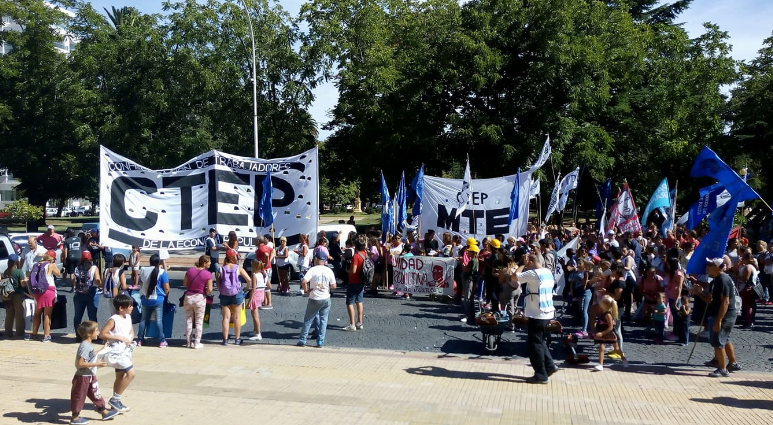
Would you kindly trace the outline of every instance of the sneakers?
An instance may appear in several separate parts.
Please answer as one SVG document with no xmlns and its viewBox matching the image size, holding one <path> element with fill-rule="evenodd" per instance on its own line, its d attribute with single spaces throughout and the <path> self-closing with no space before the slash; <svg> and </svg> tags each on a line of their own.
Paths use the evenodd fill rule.
<svg viewBox="0 0 773 425">
<path fill-rule="evenodd" d="M 30 341 L 31 339 L 31 338 L 30 334 L 26 334 L 25 332 L 23 339 L 26 341 Z"/>
<path fill-rule="evenodd" d="M 42 342 L 50 342 L 52 338 L 51 337 L 50 335 L 46 336 L 42 339 Z"/>
<path fill-rule="evenodd" d="M 117 411 L 123 413 L 123 412 L 127 412 L 131 409 L 129 407 L 125 405 L 119 400 L 113 399 L 115 398 L 110 398 L 108 402 L 110 406 L 114 408 Z"/>
<path fill-rule="evenodd" d="M 539 379 L 535 376 L 533 376 L 531 377 L 526 379 L 526 383 L 535 384 L 547 384 L 549 383 L 549 379 L 545 379 L 543 380 Z"/>
<path fill-rule="evenodd" d="M 552 376 L 553 375 L 561 369 L 557 367 L 555 367 L 555 368 L 547 372 L 548 377 Z"/>
<path fill-rule="evenodd" d="M 360 324 L 359 322 L 355 324 L 356 329 L 359 330 L 363 330 L 363 326 L 361 322 Z"/>
<path fill-rule="evenodd" d="M 737 363 L 732 363 L 734 364 L 729 364 L 727 367 L 727 371 L 732 372 L 741 371 L 742 369 L 742 367 Z"/>
<path fill-rule="evenodd" d="M 354 326 L 350 324 L 343 328 L 344 331 L 350 332 L 354 332 L 357 330 L 356 326 Z"/>
<path fill-rule="evenodd" d="M 143 344 L 142 340 L 138 340 L 136 343 L 136 346 L 141 347 Z"/>
<path fill-rule="evenodd" d="M 256 333 L 258 334 L 255 334 L 248 339 L 251 341 L 258 341 L 262 340 L 262 336 L 260 333 Z"/>
<path fill-rule="evenodd" d="M 193 344 L 191 348 L 196 349 L 200 349 L 204 347 L 205 346 L 201 343 Z"/>
<path fill-rule="evenodd" d="M 304 347 L 307 345 L 304 343 L 299 341 L 299 342 L 296 343 L 296 346 L 300 347 Z"/>
<path fill-rule="evenodd" d="M 166 341 L 162 341 L 159 345 L 159 348 L 164 348 L 168 347 L 168 343 Z"/>
<path fill-rule="evenodd" d="M 235 340 L 234 345 L 238 346 L 242 345 L 243 340 L 240 338 Z"/>
<path fill-rule="evenodd" d="M 707 376 L 717 378 L 722 377 L 729 377 L 730 375 L 729 371 L 726 369 L 720 369 L 718 368 Z"/>
<path fill-rule="evenodd" d="M 71 424 L 75 424 L 79 425 L 88 424 L 89 422 L 88 418 L 80 417 L 78 419 L 74 419 L 69 422 Z"/>
<path fill-rule="evenodd" d="M 259 307 L 259 310 L 272 310 L 273 308 L 273 306 L 269 305 L 265 306 L 263 306 Z"/>
<path fill-rule="evenodd" d="M 102 416 L 102 419 L 103 421 L 110 420 L 119 415 L 121 412 L 117 410 L 109 410 L 111 411 L 107 411 L 107 413 Z"/>
<path fill-rule="evenodd" d="M 604 369 L 603 365 L 598 365 L 594 366 L 593 370 L 596 371 L 600 372 L 604 370 Z"/>
<path fill-rule="evenodd" d="M 616 353 L 610 353 L 607 355 L 609 359 L 616 360 L 621 360 L 622 358 L 622 356 L 620 354 Z"/>
<path fill-rule="evenodd" d="M 706 366 L 711 367 L 718 368 L 718 361 L 715 359 L 711 359 L 711 360 L 704 363 Z"/>
<path fill-rule="evenodd" d="M 223 339 L 221 343 L 221 345 L 226 346 L 228 345 L 228 341 L 227 339 Z"/>
<path fill-rule="evenodd" d="M 583 332 L 578 332 L 573 335 L 579 339 L 585 339 L 589 338 L 589 336 L 588 332 L 582 331 Z"/>
<path fill-rule="evenodd" d="M 297 293 L 297 296 L 302 296 L 304 295 L 304 291 L 301 289 L 299 289 Z"/>
</svg>

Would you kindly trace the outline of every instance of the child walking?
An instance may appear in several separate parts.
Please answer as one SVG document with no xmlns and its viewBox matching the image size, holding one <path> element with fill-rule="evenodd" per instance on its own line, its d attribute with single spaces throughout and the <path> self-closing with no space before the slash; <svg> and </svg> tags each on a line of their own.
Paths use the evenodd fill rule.
<svg viewBox="0 0 773 425">
<path fill-rule="evenodd" d="M 665 293 L 661 292 L 658 295 L 655 307 L 655 312 L 653 313 L 652 320 L 654 324 L 657 334 L 655 340 L 655 344 L 663 344 L 666 319 L 666 314 L 667 310 L 666 303 L 666 298 Z"/>
<path fill-rule="evenodd" d="M 692 313 L 692 309 L 690 305 L 690 297 L 687 295 L 681 295 L 681 305 L 678 311 L 678 314 L 683 322 L 682 332 L 676 336 L 678 336 L 678 341 L 680 345 L 685 346 L 689 343 L 690 329 L 690 317 Z"/>
<path fill-rule="evenodd" d="M 131 271 L 131 276 L 132 282 L 131 286 L 134 288 L 138 287 L 139 283 L 139 275 L 141 260 L 141 255 L 139 246 L 132 246 L 132 251 L 129 258 L 129 267 Z"/>
<path fill-rule="evenodd" d="M 252 265 L 252 276 L 248 307 L 251 311 L 254 329 L 253 335 L 248 339 L 251 341 L 257 341 L 262 340 L 260 320 L 259 317 L 259 309 L 263 304 L 267 288 L 270 289 L 270 282 L 264 268 L 265 266 L 263 262 L 259 260 L 253 260 Z"/>
<path fill-rule="evenodd" d="M 594 367 L 594 371 L 604 371 L 603 365 L 605 352 L 605 344 L 610 342 L 613 346 L 613 351 L 609 354 L 614 353 L 621 357 L 624 367 L 628 367 L 628 362 L 626 356 L 619 347 L 617 336 L 615 334 L 615 324 L 619 319 L 617 303 L 611 296 L 606 295 L 599 301 L 599 314 L 597 318 L 596 331 L 594 334 L 594 341 L 599 344 L 599 365 Z"/>
<path fill-rule="evenodd" d="M 131 317 L 131 312 L 133 309 L 133 299 L 128 295 L 122 294 L 113 299 L 113 304 L 117 313 L 111 316 L 98 337 L 114 347 L 113 351 L 126 350 L 130 352 L 133 348 L 133 342 L 134 334 Z M 122 396 L 124 392 L 135 377 L 135 372 L 130 356 L 124 356 L 120 364 L 115 371 L 115 380 L 113 388 L 113 395 L 108 402 L 113 408 L 120 412 L 126 412 L 131 409 L 122 403 Z"/>
<path fill-rule="evenodd" d="M 103 420 L 110 420 L 121 413 L 117 410 L 108 411 L 104 400 L 101 395 L 96 375 L 96 368 L 108 366 L 104 361 L 96 362 L 96 354 L 92 342 L 100 335 L 97 323 L 93 321 L 85 321 L 78 326 L 77 332 L 81 340 L 77 353 L 75 363 L 76 371 L 72 381 L 71 398 L 70 402 L 72 414 L 71 424 L 88 424 L 89 420 L 80 416 L 87 396 L 92 401 L 101 415 Z"/>
</svg>

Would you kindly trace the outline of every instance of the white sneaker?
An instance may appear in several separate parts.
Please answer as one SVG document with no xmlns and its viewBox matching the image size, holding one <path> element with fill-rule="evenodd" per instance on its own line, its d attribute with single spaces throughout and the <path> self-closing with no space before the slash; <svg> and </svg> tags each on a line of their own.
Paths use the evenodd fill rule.
<svg viewBox="0 0 773 425">
<path fill-rule="evenodd" d="M 597 365 L 594 367 L 594 371 L 603 371 L 604 369 L 602 365 Z"/>
<path fill-rule="evenodd" d="M 356 323 L 355 326 L 357 330 L 363 330 L 363 326 L 362 323 Z"/>
<path fill-rule="evenodd" d="M 460 319 L 460 321 L 465 323 L 467 322 L 467 318 L 465 317 L 464 317 Z"/>
<path fill-rule="evenodd" d="M 356 326 L 354 326 L 350 324 L 343 328 L 344 331 L 353 332 L 355 332 L 357 330 Z"/>
<path fill-rule="evenodd" d="M 194 349 L 200 349 L 204 347 L 205 346 L 201 343 L 197 343 L 199 344 L 195 344 L 191 347 Z"/>
<path fill-rule="evenodd" d="M 259 332 L 258 334 L 255 334 L 248 339 L 251 341 L 258 341 L 262 340 L 262 336 Z"/>
<path fill-rule="evenodd" d="M 298 290 L 297 294 L 298 296 L 302 296 L 304 295 L 304 291 L 302 290 Z"/>
</svg>

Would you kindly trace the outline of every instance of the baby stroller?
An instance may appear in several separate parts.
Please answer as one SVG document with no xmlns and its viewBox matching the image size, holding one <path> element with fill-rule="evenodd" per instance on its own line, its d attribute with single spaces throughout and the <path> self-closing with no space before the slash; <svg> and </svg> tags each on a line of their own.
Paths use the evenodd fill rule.
<svg viewBox="0 0 773 425">
<path fill-rule="evenodd" d="M 498 350 L 502 335 L 504 332 L 510 321 L 509 315 L 505 312 L 486 312 L 480 311 L 479 315 L 476 318 L 476 323 L 481 331 L 482 335 L 482 340 L 486 351 L 493 354 Z"/>
</svg>

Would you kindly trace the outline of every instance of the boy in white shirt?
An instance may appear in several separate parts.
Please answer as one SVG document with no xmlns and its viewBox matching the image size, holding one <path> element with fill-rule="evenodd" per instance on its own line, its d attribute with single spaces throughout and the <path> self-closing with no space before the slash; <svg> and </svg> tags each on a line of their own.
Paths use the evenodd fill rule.
<svg viewBox="0 0 773 425">
<path fill-rule="evenodd" d="M 133 340 L 134 334 L 131 316 L 134 300 L 128 295 L 122 294 L 113 299 L 113 304 L 117 313 L 110 317 L 107 323 L 103 328 L 99 336 L 103 340 L 113 345 L 121 344 L 130 354 L 133 349 Z M 131 409 L 124 405 L 121 400 L 123 393 L 135 377 L 135 371 L 130 356 L 124 356 L 120 365 L 121 368 L 116 368 L 116 376 L 113 389 L 113 395 L 108 402 L 111 406 L 120 412 L 126 412 Z"/>
</svg>

